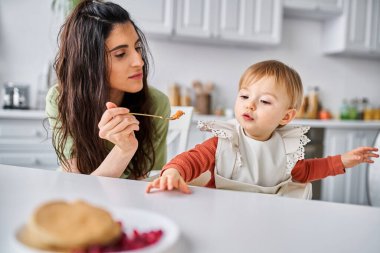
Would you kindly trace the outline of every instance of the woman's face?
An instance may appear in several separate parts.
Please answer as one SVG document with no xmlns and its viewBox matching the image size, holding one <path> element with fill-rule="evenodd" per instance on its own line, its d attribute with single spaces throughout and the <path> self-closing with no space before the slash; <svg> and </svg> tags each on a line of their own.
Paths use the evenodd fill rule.
<svg viewBox="0 0 380 253">
<path fill-rule="evenodd" d="M 143 87 L 143 69 L 144 63 L 142 59 L 141 52 L 142 43 L 134 27 L 130 21 L 129 23 L 115 25 L 109 36 L 106 40 L 106 47 L 108 51 L 108 63 L 109 77 L 111 92 L 110 91 L 111 96 L 121 97 L 124 92 L 133 93 L 139 92 Z"/>
</svg>

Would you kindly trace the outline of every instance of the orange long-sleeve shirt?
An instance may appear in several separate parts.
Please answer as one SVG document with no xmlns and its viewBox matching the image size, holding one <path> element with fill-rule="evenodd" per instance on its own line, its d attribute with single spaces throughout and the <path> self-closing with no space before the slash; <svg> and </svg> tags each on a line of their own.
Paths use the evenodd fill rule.
<svg viewBox="0 0 380 253">
<path fill-rule="evenodd" d="M 208 170 L 211 172 L 211 179 L 206 185 L 206 187 L 215 188 L 214 170 L 215 166 L 215 157 L 218 141 L 218 137 L 212 137 L 201 144 L 197 145 L 192 149 L 186 152 L 180 154 L 175 157 L 168 163 L 164 167 L 161 173 L 168 168 L 176 168 L 187 183 L 188 182 L 196 178 L 204 172 Z M 342 163 L 340 154 L 335 156 L 330 156 L 326 158 L 306 159 L 298 161 L 292 170 L 291 174 L 294 181 L 305 183 L 321 179 L 328 176 L 341 174 L 345 173 L 345 169 Z"/>
</svg>

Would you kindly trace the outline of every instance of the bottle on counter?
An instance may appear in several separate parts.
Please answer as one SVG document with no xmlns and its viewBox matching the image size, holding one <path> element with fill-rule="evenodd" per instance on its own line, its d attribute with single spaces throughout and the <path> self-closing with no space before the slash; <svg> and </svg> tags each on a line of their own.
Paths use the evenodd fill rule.
<svg viewBox="0 0 380 253">
<path fill-rule="evenodd" d="M 373 119 L 376 120 L 380 120 L 380 108 L 378 105 L 378 107 L 374 109 L 373 115 Z"/>
<path fill-rule="evenodd" d="M 214 84 L 211 82 L 209 82 L 204 85 L 198 80 L 194 80 L 196 81 L 193 81 L 193 87 L 195 94 L 195 98 L 194 102 L 195 112 L 199 113 L 200 114 L 211 114 L 212 112 L 211 108 L 212 106 L 212 92 L 214 88 Z"/>
<path fill-rule="evenodd" d="M 358 117 L 358 99 L 356 98 L 354 99 L 352 99 L 350 105 L 349 104 L 348 115 L 348 119 L 352 120 L 356 120 Z"/>
<path fill-rule="evenodd" d="M 370 103 L 367 103 L 366 108 L 364 110 L 363 115 L 363 119 L 366 121 L 375 119 L 374 118 L 374 112 L 375 110 Z"/>
<path fill-rule="evenodd" d="M 171 106 L 179 106 L 181 105 L 180 90 L 180 86 L 177 84 L 175 83 L 169 87 L 169 99 Z"/>
<path fill-rule="evenodd" d="M 20 106 L 20 95 L 19 90 L 18 88 L 14 88 L 13 91 L 13 106 L 17 108 L 18 107 Z"/>
<path fill-rule="evenodd" d="M 343 99 L 342 104 L 340 108 L 340 119 L 343 120 L 349 119 L 349 107 L 347 99 Z"/>
<path fill-rule="evenodd" d="M 307 117 L 306 116 L 306 114 L 308 106 L 308 97 L 306 96 L 304 96 L 302 102 L 300 109 L 298 110 L 296 114 L 296 118 L 300 118 L 299 119 Z"/>
<path fill-rule="evenodd" d="M 375 116 L 375 120 L 380 120 L 380 107 L 379 105 L 376 109 Z"/>
<path fill-rule="evenodd" d="M 368 100 L 367 98 L 363 98 L 361 99 L 363 100 L 359 101 L 358 106 L 358 112 L 357 119 L 359 120 L 363 120 L 364 118 L 364 112 L 368 104 Z"/>
<path fill-rule="evenodd" d="M 318 118 L 319 102 L 319 97 L 318 95 L 319 89 L 316 85 L 309 93 L 308 98 L 308 106 L 306 114 L 306 117 L 309 119 L 316 119 Z"/>
<path fill-rule="evenodd" d="M 182 92 L 183 95 L 181 97 L 181 106 L 191 106 L 192 101 L 191 100 L 191 93 L 190 88 L 186 87 L 185 89 L 184 87 L 184 92 Z"/>
<path fill-rule="evenodd" d="M 11 107 L 11 98 L 10 94 L 4 94 L 4 98 L 3 107 L 5 109 Z"/>
</svg>

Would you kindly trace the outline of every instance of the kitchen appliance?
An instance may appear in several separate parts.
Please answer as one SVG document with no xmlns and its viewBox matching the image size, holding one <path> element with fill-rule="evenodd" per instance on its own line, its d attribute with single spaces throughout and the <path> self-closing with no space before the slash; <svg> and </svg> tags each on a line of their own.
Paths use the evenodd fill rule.
<svg viewBox="0 0 380 253">
<path fill-rule="evenodd" d="M 3 91 L 3 108 L 6 109 L 29 109 L 29 85 L 17 84 L 10 82 L 8 82 L 4 84 Z"/>
</svg>

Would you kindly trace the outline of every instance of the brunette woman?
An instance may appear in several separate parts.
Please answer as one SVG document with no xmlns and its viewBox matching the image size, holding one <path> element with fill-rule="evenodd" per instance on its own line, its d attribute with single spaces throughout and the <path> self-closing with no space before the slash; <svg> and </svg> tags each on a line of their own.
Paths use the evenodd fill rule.
<svg viewBox="0 0 380 253">
<path fill-rule="evenodd" d="M 144 113 L 168 116 L 170 112 L 170 106 L 167 97 L 158 90 L 148 86 L 147 82 L 148 70 L 148 48 L 144 35 L 132 20 L 128 12 L 118 5 L 110 2 L 92 1 L 85 0 L 80 2 L 68 17 L 61 29 L 59 48 L 55 63 L 55 68 L 58 80 L 58 84 L 49 90 L 46 100 L 46 110 L 53 135 L 53 144 L 63 171 L 112 177 L 120 177 L 134 179 L 144 178 L 153 169 L 159 169 L 166 163 L 166 140 L 168 124 L 165 120 L 134 116 L 128 112 Z"/>
</svg>

